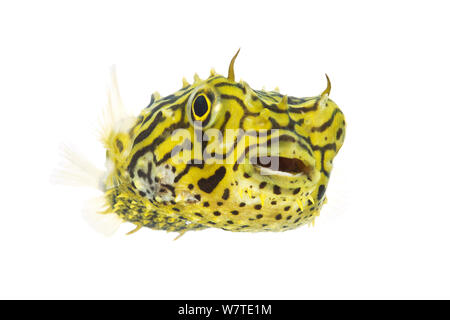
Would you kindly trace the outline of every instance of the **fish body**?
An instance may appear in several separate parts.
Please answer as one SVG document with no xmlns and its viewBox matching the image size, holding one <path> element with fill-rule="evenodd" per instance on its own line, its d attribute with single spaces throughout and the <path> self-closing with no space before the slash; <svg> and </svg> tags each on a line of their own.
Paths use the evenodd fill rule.
<svg viewBox="0 0 450 320">
<path fill-rule="evenodd" d="M 183 79 L 183 88 L 165 98 L 153 93 L 150 104 L 136 117 L 116 120 L 112 125 L 105 127 L 102 138 L 106 151 L 108 171 L 102 185 L 107 205 L 103 214 L 115 214 L 121 219 L 135 224 L 137 229 L 142 227 L 184 233 L 190 230 L 199 230 L 207 228 L 219 228 L 229 231 L 251 232 L 266 231 L 284 231 L 309 223 L 313 223 L 326 199 L 325 193 L 332 168 L 333 159 L 343 144 L 345 133 L 345 121 L 343 113 L 328 96 L 331 88 L 328 78 L 328 88 L 319 96 L 303 98 L 283 95 L 275 91 L 254 90 L 244 81 L 236 82 L 234 78 L 234 62 L 236 55 L 231 62 L 228 77 L 217 74 L 212 70 L 210 76 L 202 81 L 196 74 L 192 85 Z"/>
</svg>

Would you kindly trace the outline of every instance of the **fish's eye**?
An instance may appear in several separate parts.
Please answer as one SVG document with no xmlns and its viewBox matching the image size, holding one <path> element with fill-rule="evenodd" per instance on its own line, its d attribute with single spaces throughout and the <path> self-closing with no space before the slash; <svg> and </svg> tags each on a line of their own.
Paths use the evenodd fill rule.
<svg viewBox="0 0 450 320">
<path fill-rule="evenodd" d="M 193 120 L 196 121 L 205 121 L 208 117 L 211 111 L 211 103 L 209 99 L 206 95 L 202 93 L 197 96 L 194 100 L 192 104 L 192 110 Z"/>
</svg>

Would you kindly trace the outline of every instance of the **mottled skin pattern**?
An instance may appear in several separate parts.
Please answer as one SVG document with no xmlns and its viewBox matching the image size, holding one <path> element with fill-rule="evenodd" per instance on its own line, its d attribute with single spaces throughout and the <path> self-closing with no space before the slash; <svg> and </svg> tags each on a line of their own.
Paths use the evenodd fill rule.
<svg viewBox="0 0 450 320">
<path fill-rule="evenodd" d="M 328 99 L 330 84 L 320 96 L 303 98 L 282 95 L 274 91 L 268 92 L 251 89 L 246 82 L 234 82 L 234 71 L 230 65 L 232 75 L 225 77 L 212 72 L 208 79 L 202 80 L 195 76 L 193 85 L 183 81 L 183 88 L 175 93 L 163 98 L 154 93 L 150 105 L 142 111 L 131 128 L 119 132 L 113 131 L 104 139 L 110 168 L 105 184 L 106 196 L 110 205 L 106 212 L 114 212 L 122 219 L 133 223 L 139 228 L 143 226 L 155 229 L 180 232 L 213 227 L 231 231 L 282 231 L 292 229 L 307 223 L 313 223 L 325 200 L 325 192 L 332 167 L 332 161 L 343 143 L 345 135 L 345 122 L 343 114 L 334 102 Z M 292 175 L 262 174 L 260 166 L 248 163 L 254 149 L 266 142 L 269 149 L 274 141 L 279 143 L 279 157 L 301 160 L 301 172 Z M 196 128 L 193 122 L 194 115 L 193 106 L 195 100 L 201 93 L 209 100 L 211 107 L 201 128 Z M 194 150 L 193 140 L 211 128 L 221 131 L 226 137 L 223 141 L 214 138 L 199 144 L 204 159 L 198 159 L 198 150 Z M 174 139 L 171 134 L 177 129 L 185 129 L 189 134 Z M 226 129 L 244 129 L 247 134 L 226 135 Z M 278 129 L 277 133 L 256 134 L 256 130 Z M 221 154 L 227 159 L 218 163 L 213 160 Z M 174 154 L 189 160 L 188 163 L 178 161 Z"/>
</svg>

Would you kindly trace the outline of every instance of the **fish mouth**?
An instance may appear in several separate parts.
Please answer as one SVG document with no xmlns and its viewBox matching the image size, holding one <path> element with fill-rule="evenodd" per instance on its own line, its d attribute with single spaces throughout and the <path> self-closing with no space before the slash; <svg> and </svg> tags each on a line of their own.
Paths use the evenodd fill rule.
<svg viewBox="0 0 450 320">
<path fill-rule="evenodd" d="M 314 188 L 315 184 L 319 181 L 320 173 L 316 165 L 317 161 L 311 151 L 306 147 L 292 141 L 281 141 L 279 147 L 263 149 L 248 156 L 248 164 L 244 165 L 243 169 L 247 176 L 251 176 L 259 183 L 265 182 L 282 188 L 294 190 L 300 188 L 305 191 Z"/>
<path fill-rule="evenodd" d="M 303 176 L 311 177 L 314 170 L 314 165 L 298 158 L 293 158 L 281 156 L 260 156 L 250 159 L 258 172 L 263 175 L 271 175 L 291 177 L 298 177 Z"/>
<path fill-rule="evenodd" d="M 260 175 L 264 175 L 281 177 L 294 178 L 298 178 L 303 176 L 310 179 L 312 178 L 314 171 L 314 164 L 308 161 L 303 159 L 280 156 L 259 156 L 257 157 L 250 158 L 250 162 L 254 168 Z"/>
<path fill-rule="evenodd" d="M 291 190 L 297 194 L 297 190 L 301 189 L 305 194 L 314 188 L 320 179 L 320 160 L 307 141 L 299 140 L 290 133 L 281 132 L 276 135 L 273 133 L 269 144 L 266 140 L 260 140 L 249 146 L 255 146 L 246 148 L 244 161 L 239 170 L 245 179 L 246 184 L 268 185 L 272 185 L 277 195 L 280 188 L 287 194 Z"/>
</svg>

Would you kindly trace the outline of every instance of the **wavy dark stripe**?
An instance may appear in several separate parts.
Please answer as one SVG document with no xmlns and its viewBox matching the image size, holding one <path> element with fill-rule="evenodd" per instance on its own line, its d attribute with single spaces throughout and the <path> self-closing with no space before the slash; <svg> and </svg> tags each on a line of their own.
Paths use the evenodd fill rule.
<svg viewBox="0 0 450 320">
<path fill-rule="evenodd" d="M 311 128 L 311 131 L 314 132 L 322 132 L 324 131 L 331 126 L 337 113 L 341 113 L 342 112 L 338 109 L 335 109 L 332 114 L 332 115 L 329 120 L 324 123 L 320 126 Z"/>
</svg>

